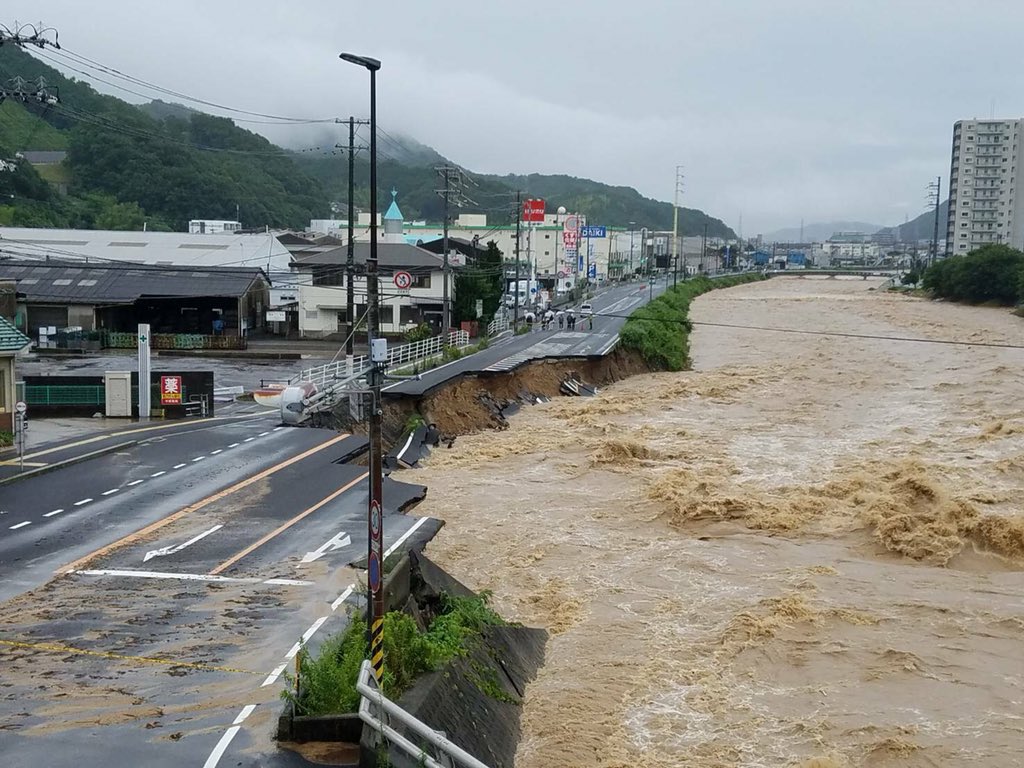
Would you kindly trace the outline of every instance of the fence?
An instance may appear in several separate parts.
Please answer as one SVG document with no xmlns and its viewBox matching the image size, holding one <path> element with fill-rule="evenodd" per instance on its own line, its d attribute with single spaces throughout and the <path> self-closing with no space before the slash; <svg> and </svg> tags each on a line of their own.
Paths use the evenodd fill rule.
<svg viewBox="0 0 1024 768">
<path fill-rule="evenodd" d="M 24 401 L 30 406 L 105 406 L 105 386 L 99 385 L 24 385 Z"/>
<path fill-rule="evenodd" d="M 386 366 L 393 367 L 415 362 L 443 353 L 446 346 L 463 349 L 469 345 L 469 334 L 462 330 L 453 330 L 450 335 L 449 345 L 444 345 L 442 335 L 404 345 L 389 347 Z M 350 369 L 348 361 L 344 359 L 309 369 L 304 370 L 290 379 L 288 383 L 309 382 L 322 386 L 328 382 L 360 376 L 371 368 L 370 358 L 364 355 L 352 358 Z"/>
<path fill-rule="evenodd" d="M 507 313 L 503 312 L 499 312 L 487 326 L 487 336 L 492 337 L 510 329 L 510 321 Z"/>
<path fill-rule="evenodd" d="M 215 336 L 199 334 L 170 334 L 152 333 L 150 339 L 151 349 L 177 350 L 243 350 L 247 348 L 246 338 L 242 336 Z M 102 331 L 102 343 L 104 348 L 127 349 L 135 349 L 138 345 L 137 333 Z"/>
<path fill-rule="evenodd" d="M 468 753 L 384 696 L 377 687 L 368 661 L 364 660 L 360 669 L 356 687 L 361 696 L 361 700 L 358 713 L 361 720 L 372 728 L 392 745 L 399 748 L 411 758 L 428 768 L 448 768 L 452 766 L 464 766 L 468 768 L 488 768 L 488 766 Z M 418 746 L 388 724 L 392 719 L 405 727 L 421 740 L 430 744 L 438 759 L 427 754 L 426 748 Z"/>
</svg>

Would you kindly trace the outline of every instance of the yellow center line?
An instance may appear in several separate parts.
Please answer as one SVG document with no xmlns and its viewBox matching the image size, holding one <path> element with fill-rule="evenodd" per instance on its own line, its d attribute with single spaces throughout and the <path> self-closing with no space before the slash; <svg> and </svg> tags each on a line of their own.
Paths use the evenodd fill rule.
<svg viewBox="0 0 1024 768">
<path fill-rule="evenodd" d="M 5 646 L 9 648 L 20 648 L 46 652 L 98 657 L 113 660 L 143 664 L 160 665 L 200 670 L 255 675 L 263 674 L 250 670 L 171 659 L 152 657 L 134 656 L 103 651 L 95 651 L 77 648 L 57 643 L 14 641 L 0 639 L 0 646 Z"/>
<path fill-rule="evenodd" d="M 295 517 L 286 522 L 251 545 L 214 568 L 209 575 L 217 575 L 271 540 L 289 528 L 353 487 L 368 477 L 368 473 L 364 473 L 343 486 Z"/>
<path fill-rule="evenodd" d="M 100 548 L 81 558 L 59 569 L 57 573 L 64 574 L 83 569 L 85 565 L 94 559 L 134 542 L 187 515 L 197 511 L 246 487 L 262 480 L 332 445 L 350 437 L 350 434 L 342 433 L 337 436 L 233 485 L 180 510 L 110 544 Z"/>
</svg>

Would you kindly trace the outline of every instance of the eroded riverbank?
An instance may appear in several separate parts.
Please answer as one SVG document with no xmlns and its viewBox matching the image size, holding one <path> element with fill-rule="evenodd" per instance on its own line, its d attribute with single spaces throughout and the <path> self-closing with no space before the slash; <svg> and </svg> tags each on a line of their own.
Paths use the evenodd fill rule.
<svg viewBox="0 0 1024 768">
<path fill-rule="evenodd" d="M 408 479 L 430 485 L 430 495 L 417 511 L 449 521 L 429 553 L 476 589 L 491 589 L 502 614 L 552 631 L 546 665 L 528 691 L 518 766 L 769 766 L 806 764 L 823 766 L 1016 765 L 1024 747 L 1024 727 L 1019 716 L 1024 669 L 1019 654 L 1024 633 L 1024 535 L 1019 504 L 1024 478 L 1023 350 L 784 334 L 698 326 L 692 337 L 693 373 L 641 375 L 613 385 L 595 400 L 557 400 L 519 413 L 505 432 L 463 437 Z M 758 326 L 1018 343 L 1024 322 L 1004 311 L 937 304 L 887 295 L 865 281 L 778 279 L 701 296 L 693 305 L 692 320 Z"/>
</svg>

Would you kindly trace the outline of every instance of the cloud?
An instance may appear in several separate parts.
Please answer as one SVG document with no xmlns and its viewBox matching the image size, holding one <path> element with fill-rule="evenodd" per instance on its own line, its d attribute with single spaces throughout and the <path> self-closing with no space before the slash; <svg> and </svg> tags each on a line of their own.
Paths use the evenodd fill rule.
<svg viewBox="0 0 1024 768">
<path fill-rule="evenodd" d="M 686 166 L 685 202 L 736 225 L 742 212 L 745 232 L 765 231 L 805 220 L 858 219 L 893 225 L 923 209 L 923 187 L 932 177 L 948 174 L 951 125 L 957 118 L 988 114 L 994 98 L 1001 116 L 1024 114 L 1024 95 L 1017 85 L 1016 39 L 1024 8 L 1006 0 L 986 0 L 986 9 L 1001 20 L 995 26 L 948 0 L 867 0 L 843 5 L 812 0 L 733 0 L 711 3 L 653 1 L 567 0 L 556 4 L 504 4 L 449 0 L 392 0 L 388 4 L 318 0 L 297 6 L 260 0 L 214 3 L 185 0 L 168 4 L 107 0 L 98 7 L 67 0 L 36 0 L 32 15 L 59 29 L 62 45 L 147 80 L 215 102 L 257 111 L 317 117 L 367 115 L 367 74 L 336 59 L 344 48 L 380 58 L 379 117 L 387 131 L 413 136 L 474 171 L 567 173 L 630 186 L 659 199 L 671 199 L 675 164 Z M 324 141 L 325 133 L 242 123 L 281 142 Z M 952 49 L 971 53 L 984 38 L 984 57 L 949 55 Z"/>
</svg>

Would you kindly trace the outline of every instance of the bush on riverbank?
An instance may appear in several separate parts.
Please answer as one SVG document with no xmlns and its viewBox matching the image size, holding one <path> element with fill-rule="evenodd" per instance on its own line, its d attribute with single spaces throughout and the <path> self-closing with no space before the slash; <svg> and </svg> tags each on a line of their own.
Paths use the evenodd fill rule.
<svg viewBox="0 0 1024 768">
<path fill-rule="evenodd" d="M 639 352 L 653 369 L 677 371 L 685 369 L 689 364 L 689 334 L 692 329 L 688 317 L 690 303 L 696 297 L 711 290 L 729 287 L 765 279 L 761 273 L 746 273 L 715 279 L 702 276 L 692 278 L 678 285 L 632 313 L 620 332 L 621 345 L 625 348 Z"/>
<path fill-rule="evenodd" d="M 977 249 L 963 256 L 954 256 L 938 261 L 926 270 L 923 276 L 923 286 L 933 297 L 970 303 L 996 302 L 1005 305 L 1016 305 L 1024 296 L 1024 252 L 1001 244 L 990 244 Z"/>
<path fill-rule="evenodd" d="M 468 651 L 486 627 L 506 625 L 505 621 L 488 605 L 489 595 L 485 593 L 472 597 L 458 597 L 442 593 L 438 611 L 426 631 L 422 631 L 410 615 L 395 610 L 384 616 L 384 663 L 383 690 L 390 699 L 397 700 L 419 676 Z M 296 714 L 313 716 L 356 712 L 361 698 L 355 687 L 360 667 L 368 652 L 366 619 L 353 618 L 344 632 L 325 641 L 317 655 L 313 656 L 304 648 L 299 652 L 299 693 L 296 697 L 294 677 L 281 696 L 295 705 Z"/>
</svg>

